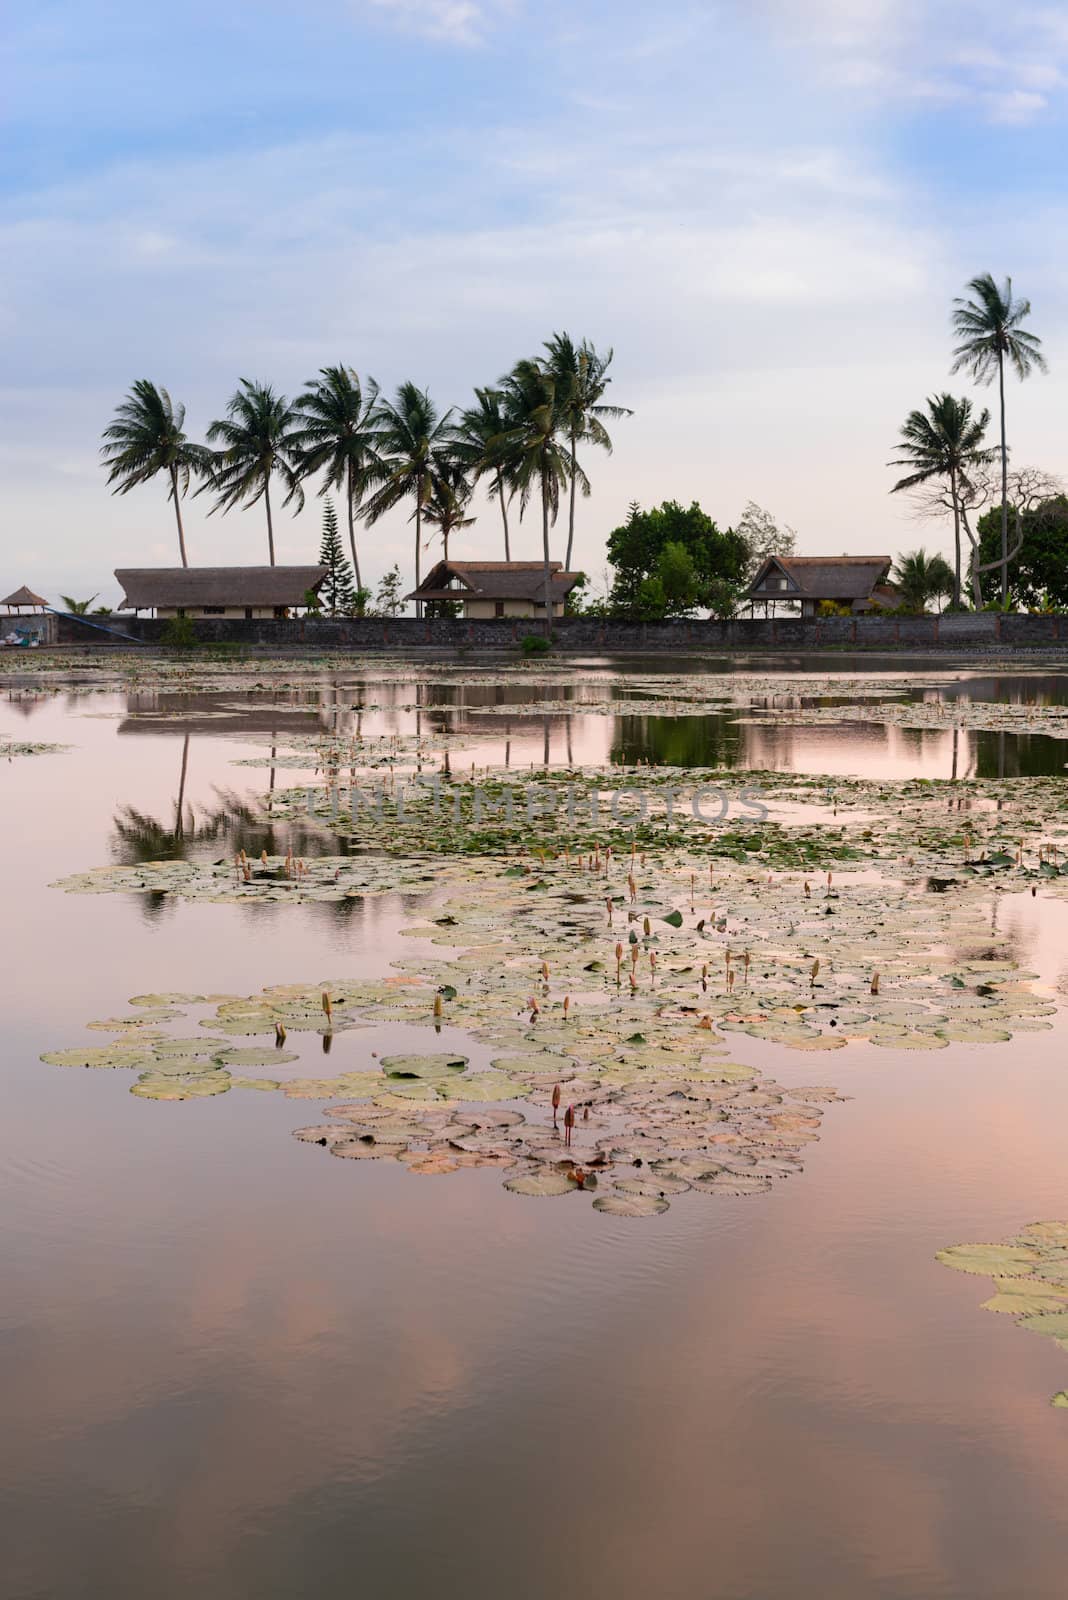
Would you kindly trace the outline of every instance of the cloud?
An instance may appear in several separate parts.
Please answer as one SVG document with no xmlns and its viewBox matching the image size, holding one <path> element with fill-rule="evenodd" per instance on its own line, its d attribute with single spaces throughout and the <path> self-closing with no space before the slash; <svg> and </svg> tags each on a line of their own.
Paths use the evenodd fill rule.
<svg viewBox="0 0 1068 1600">
<path fill-rule="evenodd" d="M 372 11 L 378 11 L 402 28 L 432 40 L 439 40 L 458 45 L 475 45 L 483 42 L 488 32 L 512 10 L 506 0 L 366 0 Z"/>
</svg>

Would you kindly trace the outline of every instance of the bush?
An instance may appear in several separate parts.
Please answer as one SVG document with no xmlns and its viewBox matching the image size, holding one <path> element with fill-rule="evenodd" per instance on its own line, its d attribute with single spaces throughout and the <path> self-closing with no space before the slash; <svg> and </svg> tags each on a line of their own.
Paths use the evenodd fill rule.
<svg viewBox="0 0 1068 1600">
<path fill-rule="evenodd" d="M 161 632 L 160 641 L 165 646 L 184 649 L 196 648 L 198 640 L 192 621 L 187 616 L 176 616 L 166 620 Z"/>
<path fill-rule="evenodd" d="M 547 654 L 551 648 L 551 638 L 541 635 L 530 634 L 523 637 L 520 643 L 520 647 L 525 657 L 532 657 Z"/>
</svg>

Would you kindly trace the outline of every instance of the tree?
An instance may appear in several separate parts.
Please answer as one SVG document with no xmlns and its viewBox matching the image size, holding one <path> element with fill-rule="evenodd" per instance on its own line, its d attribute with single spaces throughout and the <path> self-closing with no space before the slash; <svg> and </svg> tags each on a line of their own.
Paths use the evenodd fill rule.
<svg viewBox="0 0 1068 1600">
<path fill-rule="evenodd" d="M 93 602 L 97 597 L 96 593 L 87 599 L 79 600 L 67 595 L 60 595 L 68 614 L 83 616 L 89 614 Z M 109 612 L 110 608 L 98 608 L 97 614 L 103 614 Z"/>
<path fill-rule="evenodd" d="M 551 634 L 552 624 L 551 564 L 549 530 L 558 515 L 561 489 L 568 479 L 569 460 L 557 443 L 559 420 L 556 408 L 556 387 L 551 375 L 537 359 L 525 359 L 518 362 L 503 384 L 509 421 L 509 478 L 519 495 L 521 516 L 535 488 L 539 492 L 542 516 L 543 574 L 543 599 L 546 635 Z"/>
<path fill-rule="evenodd" d="M 649 578 L 665 579 L 661 561 L 668 545 L 680 546 L 689 555 L 697 581 L 697 594 L 691 605 L 704 606 L 719 616 L 732 614 L 744 589 L 749 553 L 747 542 L 735 529 L 720 530 L 696 502 L 686 509 L 677 502 L 669 501 L 654 509 L 644 512 L 636 502 L 630 505 L 627 521 L 608 535 L 607 554 L 615 573 L 608 604 L 616 615 L 638 617 L 654 591 L 642 587 Z M 679 559 L 674 554 L 669 557 L 669 567 Z"/>
<path fill-rule="evenodd" d="M 473 525 L 476 519 L 464 515 L 472 496 L 472 487 L 461 460 L 445 460 L 433 473 L 431 492 L 423 513 L 424 520 L 439 532 L 443 545 L 443 558 L 447 561 L 449 557 L 449 537 L 455 530 Z"/>
<path fill-rule="evenodd" d="M 169 480 L 169 497 L 174 503 L 182 567 L 188 566 L 180 501 L 194 475 L 207 475 L 211 469 L 211 451 L 190 441 L 184 431 L 185 406 L 173 402 L 167 390 L 143 378 L 134 383 L 128 396 L 116 410 L 114 421 L 104 430 L 101 454 L 109 470 L 107 483 L 116 485 L 112 492 L 124 495 L 163 472 Z"/>
<path fill-rule="evenodd" d="M 571 566 L 575 527 L 575 504 L 576 486 L 587 497 L 590 493 L 589 479 L 578 463 L 577 452 L 579 442 L 593 443 L 611 453 L 612 443 L 603 421 L 633 415 L 629 409 L 602 403 L 610 380 L 606 374 L 614 356 L 611 348 L 603 356 L 585 339 L 577 347 L 568 333 L 554 334 L 546 344 L 547 358 L 545 364 L 553 382 L 558 425 L 568 444 L 570 485 L 568 539 L 564 567 L 569 571 Z"/>
<path fill-rule="evenodd" d="M 351 612 L 356 607 L 356 594 L 351 567 L 342 547 L 335 508 L 332 500 L 327 498 L 324 505 L 322 538 L 319 553 L 319 565 L 327 567 L 327 575 L 318 591 L 320 606 L 331 616 Z"/>
<path fill-rule="evenodd" d="M 372 378 L 363 386 L 355 369 L 340 364 L 320 369 L 319 378 L 310 381 L 294 404 L 294 440 L 301 453 L 301 476 L 324 473 L 320 496 L 331 490 L 344 491 L 352 566 L 357 587 L 362 585 L 355 533 L 355 520 L 362 497 L 378 466 L 378 434 L 374 419 L 379 390 Z"/>
<path fill-rule="evenodd" d="M 660 617 L 683 616 L 691 614 L 701 597 L 702 586 L 690 551 L 684 543 L 669 540 L 661 551 L 652 575 L 643 580 L 639 589 L 639 608 L 643 617 L 652 620 Z"/>
<path fill-rule="evenodd" d="M 973 298 L 955 298 L 951 322 L 960 342 L 955 349 L 952 373 L 966 367 L 977 382 L 988 385 L 997 375 L 1000 407 L 1000 446 L 1002 477 L 1001 510 L 1001 598 L 1004 605 L 1008 595 L 1008 453 L 1006 437 L 1005 365 L 1008 360 L 1021 382 L 1034 370 L 1044 371 L 1048 368 L 1040 349 L 1041 340 L 1021 326 L 1031 312 L 1030 301 L 1013 297 L 1011 277 L 1000 288 L 989 272 L 970 280 L 967 286 Z"/>
<path fill-rule="evenodd" d="M 1023 605 L 1033 609 L 1068 606 L 1068 498 L 1053 479 L 1035 474 L 1055 486 L 1044 496 L 1029 501 L 1014 480 L 1017 474 L 1010 474 L 1009 484 L 1010 504 L 1015 524 L 1017 545 L 1010 581 L 1010 595 Z M 992 509 L 978 520 L 981 553 L 989 560 L 996 558 L 1000 542 L 1000 511 Z"/>
<path fill-rule="evenodd" d="M 372 525 L 407 497 L 414 497 L 415 545 L 415 589 L 419 588 L 423 512 L 432 491 L 434 473 L 447 456 L 453 440 L 453 431 L 450 426 L 451 410 L 442 417 L 427 393 L 408 380 L 398 388 L 394 401 L 379 400 L 371 417 L 378 432 L 380 463 L 375 473 L 376 487 L 364 504 L 364 515 L 368 525 Z"/>
<path fill-rule="evenodd" d="M 402 583 L 399 567 L 395 565 L 381 579 L 376 596 L 376 610 L 383 616 L 392 617 L 397 615 L 403 603 L 401 595 Z"/>
<path fill-rule="evenodd" d="M 940 554 L 929 556 L 923 548 L 899 556 L 892 573 L 892 579 L 900 594 L 902 607 L 922 615 L 931 599 L 950 597 L 954 593 L 955 577 L 953 570 Z"/>
<path fill-rule="evenodd" d="M 953 604 L 959 607 L 961 591 L 961 529 L 968 531 L 973 548 L 971 567 L 974 604 L 982 605 L 974 542 L 967 524 L 964 496 L 978 467 L 989 461 L 992 453 L 982 442 L 991 416 L 986 408 L 974 415 L 971 400 L 944 393 L 928 398 L 925 411 L 911 411 L 900 431 L 902 441 L 889 465 L 910 470 L 892 486 L 892 493 L 927 489 L 936 480 L 945 480 L 954 522 L 955 558 Z M 921 502 L 924 515 L 945 502 L 938 496 L 933 505 L 929 497 Z"/>
<path fill-rule="evenodd" d="M 492 478 L 489 495 L 498 500 L 502 516 L 505 561 L 511 560 L 507 502 L 508 496 L 505 474 L 509 459 L 509 445 L 507 435 L 510 424 L 504 410 L 502 393 L 499 389 L 479 388 L 475 390 L 476 404 L 460 413 L 452 450 L 454 459 L 461 463 L 474 483 L 485 477 Z"/>
<path fill-rule="evenodd" d="M 796 541 L 796 531 L 788 526 L 779 527 L 771 513 L 750 500 L 746 504 L 734 531 L 744 538 L 750 551 L 745 575 L 750 583 L 769 556 L 788 557 L 794 554 Z"/>
<path fill-rule="evenodd" d="M 285 399 L 268 385 L 242 378 L 227 407 L 227 417 L 212 422 L 206 436 L 212 444 L 222 443 L 223 448 L 214 453 L 210 485 L 218 495 L 211 514 L 220 509 L 227 512 L 236 505 L 250 506 L 263 499 L 266 512 L 270 566 L 276 565 L 270 490 L 271 477 L 278 477 L 287 490 L 283 504 L 295 503 L 298 511 L 304 508 L 304 495 L 300 480 L 300 450 L 297 414 Z"/>
</svg>

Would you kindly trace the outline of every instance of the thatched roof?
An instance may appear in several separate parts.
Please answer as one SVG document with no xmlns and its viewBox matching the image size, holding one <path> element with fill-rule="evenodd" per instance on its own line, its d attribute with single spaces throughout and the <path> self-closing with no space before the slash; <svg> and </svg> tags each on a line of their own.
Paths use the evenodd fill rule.
<svg viewBox="0 0 1068 1600">
<path fill-rule="evenodd" d="M 0 604 L 10 607 L 45 607 L 49 604 L 44 598 L 38 595 L 24 585 L 2 600 L 0 600 Z"/>
<path fill-rule="evenodd" d="M 198 567 L 181 568 L 116 569 L 114 574 L 125 594 L 124 607 L 143 609 L 155 607 L 250 606 L 255 607 L 299 606 L 304 604 L 307 590 L 318 590 L 328 571 L 323 565 L 309 566 Z"/>
<path fill-rule="evenodd" d="M 540 562 L 493 562 L 441 561 L 431 570 L 418 588 L 405 597 L 409 600 L 525 600 L 542 601 L 544 597 L 544 564 Z M 562 602 L 581 577 L 580 573 L 563 571 L 561 563 L 554 562 L 550 564 L 550 586 L 553 603 Z M 446 587 L 451 576 L 457 579 L 461 587 Z"/>
<path fill-rule="evenodd" d="M 874 589 L 886 579 L 892 564 L 891 556 L 873 556 L 769 557 L 757 572 L 748 590 L 749 596 L 844 601 L 870 598 Z M 765 587 L 769 576 L 786 576 L 789 582 L 788 590 Z"/>
</svg>

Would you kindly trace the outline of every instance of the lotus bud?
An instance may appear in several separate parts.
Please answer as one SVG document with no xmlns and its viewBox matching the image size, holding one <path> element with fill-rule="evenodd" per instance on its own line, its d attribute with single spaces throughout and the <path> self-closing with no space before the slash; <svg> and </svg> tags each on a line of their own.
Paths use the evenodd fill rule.
<svg viewBox="0 0 1068 1600">
<path fill-rule="evenodd" d="M 804 883 L 804 893 L 806 898 L 811 897 L 811 891 L 810 886 L 807 880 Z"/>
<path fill-rule="evenodd" d="M 605 900 L 608 917 L 608 924 L 611 928 L 613 920 L 613 904 L 612 899 L 610 896 Z"/>
<path fill-rule="evenodd" d="M 433 1011 L 434 1019 L 440 1019 L 443 1014 L 443 1006 L 442 997 L 439 993 L 434 996 Z"/>
<path fill-rule="evenodd" d="M 325 990 L 322 994 L 322 1009 L 329 1023 L 332 1019 L 332 1005 L 330 997 Z"/>
<path fill-rule="evenodd" d="M 268 857 L 266 849 L 264 848 L 261 853 L 261 863 L 265 868 L 268 864 Z"/>
<path fill-rule="evenodd" d="M 651 933 L 651 925 L 649 917 L 647 915 L 643 920 L 643 932 L 646 937 L 649 937 Z"/>
<path fill-rule="evenodd" d="M 878 996 L 880 991 L 879 988 L 879 973 L 875 972 L 872 977 L 870 987 L 870 993 L 874 996 Z"/>
<path fill-rule="evenodd" d="M 563 1009 L 565 1021 L 567 1020 L 570 1007 L 570 995 L 565 995 L 563 1002 Z"/>
</svg>

